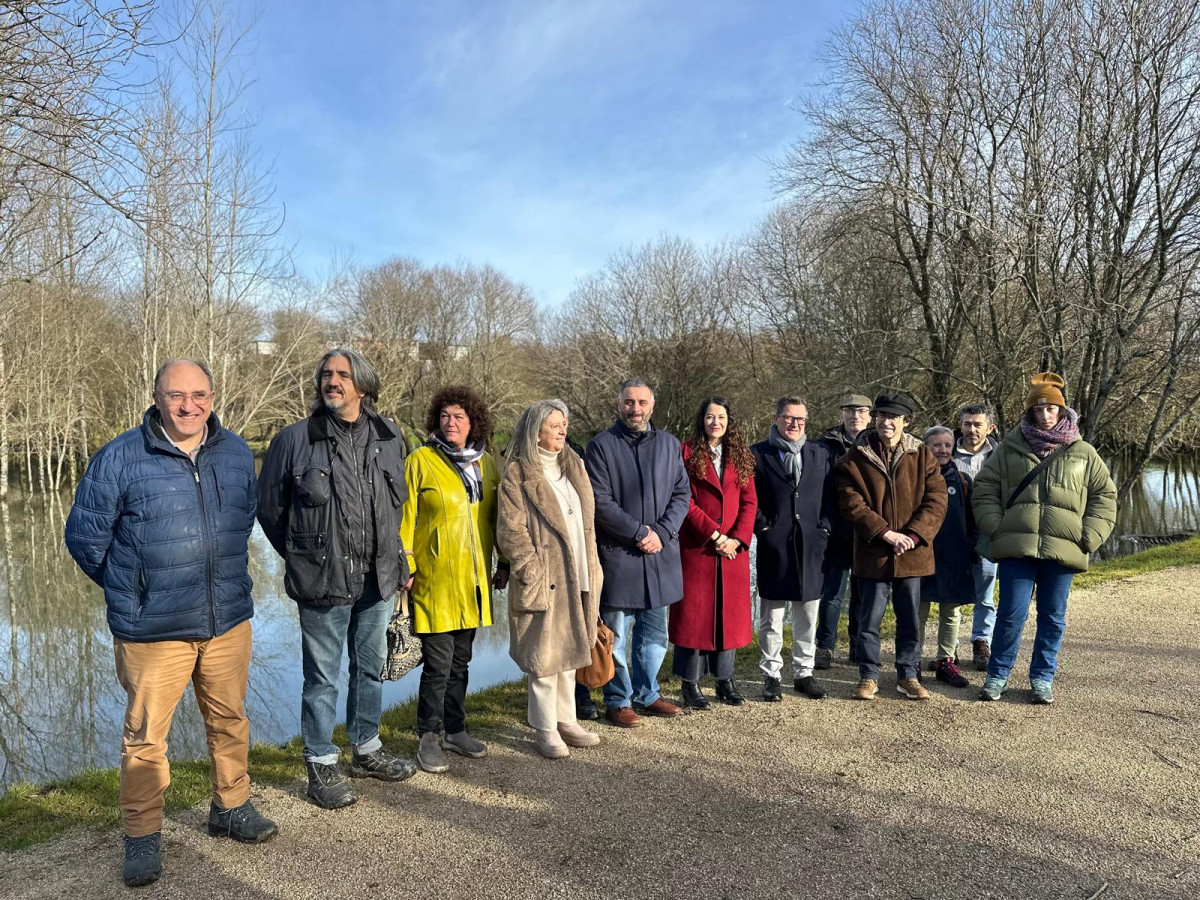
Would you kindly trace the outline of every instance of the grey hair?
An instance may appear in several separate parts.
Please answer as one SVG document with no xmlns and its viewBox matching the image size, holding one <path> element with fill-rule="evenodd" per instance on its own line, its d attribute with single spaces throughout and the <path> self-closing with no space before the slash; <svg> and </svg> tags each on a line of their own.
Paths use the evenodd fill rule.
<svg viewBox="0 0 1200 900">
<path fill-rule="evenodd" d="M 923 434 L 923 442 L 926 442 L 933 437 L 944 435 L 949 435 L 953 440 L 954 432 L 950 428 L 940 425 L 934 425 L 926 429 Z"/>
<path fill-rule="evenodd" d="M 181 364 L 189 364 L 198 367 L 205 375 L 209 384 L 210 391 L 216 391 L 212 373 L 208 365 L 202 360 L 190 358 L 176 358 L 168 360 L 161 365 L 154 376 L 153 392 L 158 395 L 162 380 L 168 368 Z"/>
<path fill-rule="evenodd" d="M 621 383 L 618 393 L 618 402 L 626 390 L 633 387 L 643 387 L 650 391 L 653 400 L 656 398 L 655 391 L 645 380 L 638 378 L 631 378 Z"/>
<path fill-rule="evenodd" d="M 963 406 L 959 411 L 959 421 L 963 416 L 972 415 L 981 415 L 985 416 L 990 424 L 995 423 L 995 418 L 994 411 L 991 405 L 984 402 L 979 402 Z"/>
<path fill-rule="evenodd" d="M 505 458 L 505 467 L 526 460 L 536 459 L 538 452 L 538 437 L 545 422 L 554 411 L 560 412 L 569 420 L 569 411 L 567 405 L 560 399 L 545 399 L 533 403 L 520 415 L 514 429 Z"/>
<path fill-rule="evenodd" d="M 317 362 L 313 375 L 314 397 L 310 409 L 313 414 L 324 407 L 321 388 L 321 375 L 324 367 L 330 359 L 340 356 L 346 358 L 349 363 L 352 380 L 357 391 L 363 394 L 362 407 L 373 414 L 380 393 L 381 383 L 377 370 L 362 354 L 355 350 L 347 348 L 334 348 L 327 351 Z"/>
<path fill-rule="evenodd" d="M 785 396 L 780 398 L 776 401 L 774 417 L 782 416 L 786 407 L 793 405 L 802 405 L 807 411 L 808 403 L 804 399 L 793 396 Z"/>
</svg>

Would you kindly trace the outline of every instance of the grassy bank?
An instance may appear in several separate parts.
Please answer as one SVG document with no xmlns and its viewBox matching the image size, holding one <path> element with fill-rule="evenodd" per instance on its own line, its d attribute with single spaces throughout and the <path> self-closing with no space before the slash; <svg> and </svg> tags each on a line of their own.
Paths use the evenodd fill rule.
<svg viewBox="0 0 1200 900">
<path fill-rule="evenodd" d="M 90 770 L 71 778 L 42 785 L 16 785 L 0 798 L 0 849 L 11 850 L 30 846 L 74 827 L 114 827 L 119 825 L 117 802 L 120 775 L 116 769 Z M 1097 564 L 1074 581 L 1077 588 L 1092 588 L 1101 584 L 1172 567 L 1200 565 L 1200 538 Z M 525 720 L 526 691 L 523 682 L 515 681 L 498 685 L 470 695 L 469 728 L 485 733 Z M 302 772 L 300 743 L 298 738 L 282 746 L 256 744 L 250 751 L 251 779 L 260 784 L 297 784 Z M 193 807 L 210 797 L 207 760 L 171 763 L 172 784 L 166 796 L 167 813 Z M 415 755 L 416 699 L 384 712 L 381 724 L 381 737 L 389 750 L 411 758 Z M 738 652 L 738 670 L 751 670 L 757 661 L 758 647 L 752 645 Z M 343 746 L 347 744 L 344 729 L 339 728 L 335 739 Z M 663 680 L 669 694 L 677 688 L 677 682 Z M 785 646 L 790 645 L 790 637 L 785 636 Z"/>
</svg>

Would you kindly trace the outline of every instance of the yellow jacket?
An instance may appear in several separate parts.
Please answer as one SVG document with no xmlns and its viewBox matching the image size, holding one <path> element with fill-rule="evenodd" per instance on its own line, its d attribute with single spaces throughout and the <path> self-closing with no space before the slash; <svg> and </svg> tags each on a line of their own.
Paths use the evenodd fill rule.
<svg viewBox="0 0 1200 900">
<path fill-rule="evenodd" d="M 402 513 L 400 533 L 414 579 L 410 600 L 415 633 L 436 633 L 492 625 L 490 585 L 497 516 L 498 469 L 491 455 L 485 452 L 479 461 L 482 475 L 482 500 L 470 505 L 458 469 L 440 450 L 425 445 L 408 456 L 404 469 L 408 492 Z"/>
</svg>

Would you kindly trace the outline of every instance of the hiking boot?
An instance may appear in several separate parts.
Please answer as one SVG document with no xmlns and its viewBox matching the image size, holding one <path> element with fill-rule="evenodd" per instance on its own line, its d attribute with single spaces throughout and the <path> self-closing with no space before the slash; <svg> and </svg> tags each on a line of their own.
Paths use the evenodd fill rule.
<svg viewBox="0 0 1200 900">
<path fill-rule="evenodd" d="M 278 829 L 275 823 L 258 812 L 249 800 L 234 809 L 223 809 L 214 802 L 210 804 L 210 810 L 207 823 L 208 831 L 211 836 L 226 836 L 240 842 L 256 844 L 266 842 L 277 834 Z"/>
<path fill-rule="evenodd" d="M 371 753 L 361 756 L 352 751 L 352 760 L 347 772 L 351 777 L 362 778 L 369 777 L 391 782 L 402 781 L 413 776 L 417 771 L 417 766 L 411 761 L 393 756 L 382 749 L 377 749 Z"/>
<path fill-rule="evenodd" d="M 990 658 L 991 653 L 989 643 L 981 639 L 972 640 L 972 661 L 976 670 L 986 672 Z"/>
<path fill-rule="evenodd" d="M 937 661 L 936 668 L 936 679 L 951 686 L 958 688 L 968 687 L 970 683 L 954 659 L 950 658 L 945 658 Z"/>
<path fill-rule="evenodd" d="M 874 700 L 875 696 L 878 692 L 878 685 L 876 680 L 868 678 L 862 678 L 851 695 L 853 699 L 862 700 Z"/>
<path fill-rule="evenodd" d="M 557 731 L 568 747 L 577 748 L 594 746 L 600 743 L 600 736 L 585 729 L 575 722 L 559 722 L 557 726 Z"/>
<path fill-rule="evenodd" d="M 312 762 L 306 762 L 308 778 L 307 797 L 316 805 L 325 809 L 340 809 L 356 802 L 357 797 L 348 779 L 341 774 L 336 764 L 324 764 Z"/>
<path fill-rule="evenodd" d="M 123 879 L 126 886 L 135 887 L 151 884 L 161 876 L 161 830 L 152 834 L 138 837 L 124 836 L 124 847 Z"/>
<path fill-rule="evenodd" d="M 1030 702 L 1034 704 L 1043 705 L 1050 705 L 1054 703 L 1053 686 L 1051 680 L 1041 679 L 1031 679 L 1031 689 Z"/>
<path fill-rule="evenodd" d="M 832 664 L 833 651 L 830 649 L 817 648 L 814 660 L 814 669 L 819 670 L 829 669 Z"/>
<path fill-rule="evenodd" d="M 442 742 L 442 747 L 470 758 L 481 758 L 487 755 L 487 745 L 471 736 L 465 730 L 454 734 L 447 734 Z"/>
<path fill-rule="evenodd" d="M 558 759 L 568 757 L 570 753 L 568 746 L 557 731 L 550 731 L 536 730 L 535 735 L 536 748 L 541 755 L 548 759 Z"/>
<path fill-rule="evenodd" d="M 931 695 L 918 679 L 913 677 L 897 679 L 897 691 L 908 699 L 922 701 L 929 700 Z"/>
<path fill-rule="evenodd" d="M 763 695 L 763 700 L 767 702 L 779 702 L 783 700 L 780 679 L 770 676 L 766 676 L 764 680 Z"/>
<path fill-rule="evenodd" d="M 706 710 L 710 708 L 710 703 L 703 695 L 697 683 L 684 680 L 681 684 L 681 694 L 684 707 L 697 710 Z"/>
<path fill-rule="evenodd" d="M 979 699 L 982 701 L 998 701 L 1007 689 L 1007 682 L 1003 679 L 996 677 L 988 677 L 985 681 L 981 691 Z"/>
<path fill-rule="evenodd" d="M 422 770 L 429 773 L 444 773 L 450 769 L 449 761 L 443 750 L 439 735 L 435 732 L 426 732 L 420 737 L 417 755 L 417 763 Z"/>
<path fill-rule="evenodd" d="M 716 694 L 718 698 L 727 705 L 736 706 L 742 706 L 745 702 L 745 698 L 738 690 L 732 678 L 727 680 L 718 680 L 716 686 Z"/>
<path fill-rule="evenodd" d="M 826 696 L 826 692 L 817 684 L 812 676 L 805 676 L 794 679 L 794 687 L 795 691 L 813 700 L 821 700 Z"/>
</svg>

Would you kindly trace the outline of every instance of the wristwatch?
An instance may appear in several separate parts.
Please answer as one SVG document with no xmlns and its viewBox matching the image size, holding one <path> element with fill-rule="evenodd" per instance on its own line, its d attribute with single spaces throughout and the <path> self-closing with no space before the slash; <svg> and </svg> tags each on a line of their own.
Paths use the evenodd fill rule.
<svg viewBox="0 0 1200 900">
<path fill-rule="evenodd" d="M 709 540 L 715 541 L 721 536 L 721 532 L 718 530 L 714 531 Z"/>
</svg>

